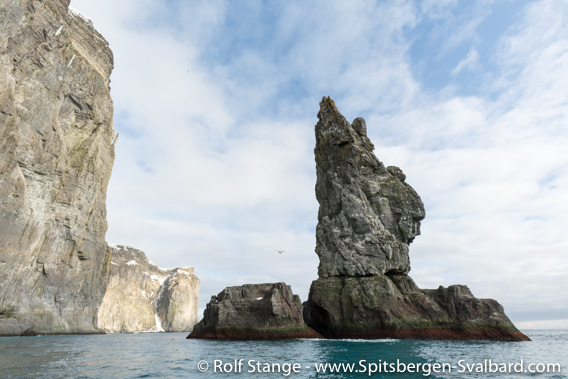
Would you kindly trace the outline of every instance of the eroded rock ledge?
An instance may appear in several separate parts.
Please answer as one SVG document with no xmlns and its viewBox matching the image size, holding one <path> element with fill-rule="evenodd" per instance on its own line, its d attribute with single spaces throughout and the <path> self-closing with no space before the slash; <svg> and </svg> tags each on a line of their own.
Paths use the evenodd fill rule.
<svg viewBox="0 0 568 379">
<path fill-rule="evenodd" d="M 299 296 L 293 294 L 291 288 L 284 283 L 269 283 L 265 284 L 247 284 L 242 286 L 228 287 L 216 296 L 212 297 L 205 310 L 203 319 L 195 326 L 193 331 L 187 338 L 241 340 L 261 340 L 303 338 L 322 338 L 319 334 L 308 328 L 304 322 L 302 314 L 302 306 Z"/>
<path fill-rule="evenodd" d="M 306 324 L 327 338 L 386 338 L 489 340 L 518 341 L 529 339 L 517 330 L 505 314 L 502 306 L 494 300 L 475 298 L 466 286 L 457 285 L 433 290 L 420 290 L 408 275 L 410 266 L 408 246 L 420 232 L 420 221 L 426 216 L 420 196 L 405 181 L 403 171 L 396 167 L 385 167 L 373 153 L 374 147 L 367 135 L 365 121 L 359 117 L 351 124 L 341 115 L 332 100 L 324 97 L 321 103 L 316 128 L 316 143 L 315 154 L 317 173 L 316 196 L 320 204 L 316 237 L 316 252 L 320 259 L 319 278 L 312 283 L 308 300 L 304 305 L 304 317 Z"/>
</svg>

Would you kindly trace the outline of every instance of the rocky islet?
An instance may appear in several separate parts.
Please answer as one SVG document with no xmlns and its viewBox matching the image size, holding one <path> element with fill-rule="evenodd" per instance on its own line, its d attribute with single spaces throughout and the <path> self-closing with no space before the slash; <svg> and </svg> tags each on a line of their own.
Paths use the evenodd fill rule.
<svg viewBox="0 0 568 379">
<path fill-rule="evenodd" d="M 350 123 L 342 116 L 331 98 L 325 96 L 320 104 L 319 120 L 315 128 L 316 136 L 315 154 L 317 173 L 316 196 L 320 204 L 316 237 L 316 252 L 320 259 L 318 274 L 319 278 L 312 283 L 308 299 L 304 304 L 304 318 L 309 326 L 327 338 L 389 338 L 487 340 L 520 341 L 529 339 L 518 331 L 505 314 L 502 306 L 496 300 L 475 298 L 466 286 L 458 285 L 432 290 L 421 290 L 407 274 L 410 270 L 409 245 L 420 232 L 420 222 L 425 216 L 424 205 L 399 168 L 384 166 L 373 153 L 374 147 L 367 135 L 365 122 L 361 117 Z"/>
<path fill-rule="evenodd" d="M 409 245 L 420 232 L 420 223 L 425 217 L 424 206 L 418 194 L 406 181 L 406 176 L 400 168 L 393 166 L 385 167 L 373 153 L 374 146 L 368 137 L 365 120 L 357 117 L 351 124 L 342 116 L 331 97 L 324 97 L 320 104 L 319 120 L 315 127 L 316 141 L 315 154 L 317 178 L 316 197 L 320 205 L 316 233 L 316 252 L 320 260 L 318 271 L 319 278 L 312 283 L 308 299 L 303 305 L 303 318 L 297 315 L 298 305 L 291 314 L 299 327 L 304 323 L 324 338 L 372 339 L 385 338 L 519 341 L 528 340 L 505 315 L 503 307 L 496 300 L 475 298 L 467 286 L 457 285 L 430 290 L 421 290 L 407 274 L 410 270 Z M 266 299 L 276 284 L 227 287 L 208 304 L 203 319 L 187 338 L 236 339 L 262 339 L 287 338 L 284 334 L 273 331 L 269 326 L 276 325 L 282 329 L 281 314 L 257 301 Z"/>
<path fill-rule="evenodd" d="M 205 310 L 203 319 L 195 326 L 192 332 L 187 338 L 234 340 L 263 340 L 301 338 L 322 338 L 319 334 L 306 326 L 303 319 L 302 306 L 299 296 L 292 293 L 291 287 L 283 283 L 268 283 L 264 284 L 249 284 L 226 288 L 216 296 L 212 297 Z"/>
</svg>

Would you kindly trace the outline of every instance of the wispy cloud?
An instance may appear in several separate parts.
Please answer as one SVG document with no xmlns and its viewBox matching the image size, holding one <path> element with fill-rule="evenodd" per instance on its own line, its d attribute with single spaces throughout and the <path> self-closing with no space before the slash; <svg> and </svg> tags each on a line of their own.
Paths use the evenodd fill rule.
<svg viewBox="0 0 568 379">
<path fill-rule="evenodd" d="M 475 48 L 471 48 L 466 57 L 459 62 L 456 67 L 452 70 L 451 75 L 454 76 L 459 74 L 462 70 L 467 69 L 473 70 L 479 68 L 479 53 Z"/>
</svg>

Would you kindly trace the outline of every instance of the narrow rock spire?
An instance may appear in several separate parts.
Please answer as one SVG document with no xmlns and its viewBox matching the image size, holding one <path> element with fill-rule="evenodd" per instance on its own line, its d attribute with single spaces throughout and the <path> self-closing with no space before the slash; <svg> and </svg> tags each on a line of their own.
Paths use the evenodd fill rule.
<svg viewBox="0 0 568 379">
<path fill-rule="evenodd" d="M 519 341 L 529 339 L 517 330 L 505 314 L 502 306 L 494 300 L 475 298 L 466 286 L 458 285 L 432 290 L 421 290 L 407 274 L 410 270 L 409 245 L 420 232 L 420 222 L 425 216 L 424 206 L 419 196 L 408 183 L 402 170 L 393 166 L 385 167 L 373 153 L 374 147 L 368 137 L 365 121 L 359 117 L 351 124 L 341 115 L 332 99 L 325 96 L 320 104 L 319 121 L 315 127 L 316 139 L 315 155 L 317 176 L 316 196 L 320 205 L 316 235 L 316 252 L 320 260 L 317 280 L 312 283 L 308 300 L 304 305 L 304 318 L 309 327 L 329 338 L 388 338 L 435 339 L 477 339 Z"/>
<path fill-rule="evenodd" d="M 410 269 L 408 246 L 420 231 L 420 222 L 425 216 L 424 204 L 412 187 L 405 183 L 402 171 L 395 167 L 387 169 L 373 153 L 374 147 L 367 135 L 365 120 L 359 117 L 351 124 L 340 114 L 332 99 L 325 96 L 320 104 L 319 121 L 315 127 L 316 135 L 315 155 L 317 176 L 316 197 L 320 204 L 316 240 L 316 252 L 320 258 L 319 277 L 381 275 L 389 272 L 408 273 Z"/>
</svg>

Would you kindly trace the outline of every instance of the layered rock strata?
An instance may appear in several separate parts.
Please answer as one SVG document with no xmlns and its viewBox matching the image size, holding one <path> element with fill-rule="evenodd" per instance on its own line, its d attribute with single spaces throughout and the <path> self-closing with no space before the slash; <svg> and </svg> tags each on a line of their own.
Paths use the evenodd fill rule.
<svg viewBox="0 0 568 379">
<path fill-rule="evenodd" d="M 107 227 L 105 202 L 107 187 L 114 159 L 113 109 L 109 85 L 114 58 L 108 44 L 86 19 L 68 9 L 69 0 L 3 0 L 0 7 L 0 335 L 87 333 L 101 332 L 96 328 L 98 308 L 105 292 L 110 272 L 110 251 L 105 241 Z"/>
<path fill-rule="evenodd" d="M 290 286 L 283 283 L 269 283 L 267 284 L 250 284 L 226 288 L 216 296 L 212 297 L 205 310 L 203 319 L 196 325 L 193 331 L 187 338 L 219 339 L 236 340 L 262 340 L 300 338 L 322 338 L 319 334 L 307 327 L 303 319 L 301 302 L 299 296 L 293 294 Z"/>
<path fill-rule="evenodd" d="M 316 252 L 320 259 L 318 279 L 312 283 L 308 300 L 304 305 L 304 318 L 309 326 L 327 338 L 383 338 L 446 339 L 478 339 L 516 341 L 529 339 L 517 330 L 505 314 L 502 306 L 494 300 L 476 299 L 467 287 L 459 285 L 433 290 L 420 290 L 408 275 L 410 268 L 408 246 L 420 232 L 420 222 L 425 216 L 424 206 L 419 196 L 406 181 L 403 171 L 396 167 L 385 167 L 373 153 L 374 147 L 367 135 L 365 121 L 359 117 L 351 124 L 342 116 L 330 98 L 324 98 L 320 104 L 319 121 L 315 127 L 316 137 L 315 155 L 317 172 L 316 197 L 320 204 L 316 237 Z"/>
<path fill-rule="evenodd" d="M 142 251 L 130 247 L 119 245 L 112 245 L 111 275 L 109 284 L 98 314 L 98 326 L 106 332 L 113 333 L 160 332 L 166 331 L 189 332 L 198 321 L 198 297 L 200 285 L 199 279 L 195 276 L 193 267 L 187 267 L 172 269 L 162 269 L 149 260 Z"/>
</svg>

